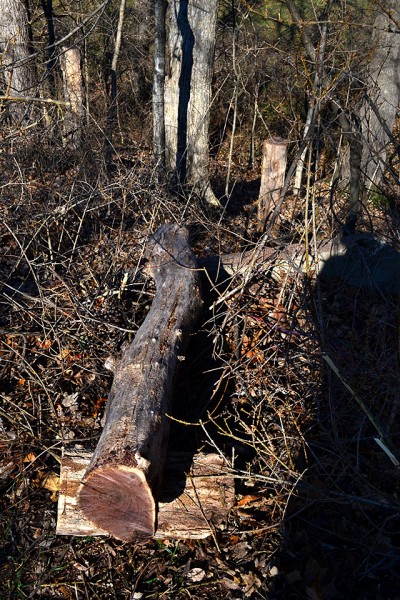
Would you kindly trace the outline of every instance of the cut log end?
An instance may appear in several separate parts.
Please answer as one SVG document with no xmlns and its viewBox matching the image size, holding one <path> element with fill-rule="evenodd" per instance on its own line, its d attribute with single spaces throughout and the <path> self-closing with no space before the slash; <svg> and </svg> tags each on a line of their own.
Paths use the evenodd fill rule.
<svg viewBox="0 0 400 600">
<path fill-rule="evenodd" d="M 128 542 L 146 539 L 154 535 L 155 529 L 155 504 L 151 490 L 142 471 L 137 468 L 114 466 L 107 466 L 102 468 L 98 468 L 88 474 L 82 483 L 79 493 L 78 506 L 87 519 L 116 538 Z"/>
</svg>

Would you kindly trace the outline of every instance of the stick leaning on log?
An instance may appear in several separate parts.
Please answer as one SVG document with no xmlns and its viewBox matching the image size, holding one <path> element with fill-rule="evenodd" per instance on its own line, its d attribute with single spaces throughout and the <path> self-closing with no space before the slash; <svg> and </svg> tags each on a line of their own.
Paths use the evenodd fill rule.
<svg viewBox="0 0 400 600">
<path fill-rule="evenodd" d="M 400 253 L 393 247 L 371 234 L 362 232 L 346 237 L 339 236 L 328 241 L 321 242 L 316 254 L 310 253 L 309 260 L 311 274 L 316 270 L 323 281 L 340 281 L 350 286 L 389 293 L 400 294 Z M 206 270 L 211 281 L 216 282 L 238 275 L 245 277 L 255 272 L 267 272 L 275 279 L 280 279 L 287 271 L 303 273 L 307 271 L 304 244 L 290 244 L 283 248 L 262 247 L 259 251 L 257 248 L 240 253 L 206 257 L 198 261 L 198 265 Z"/>
<path fill-rule="evenodd" d="M 150 311 L 131 344 L 125 349 L 120 359 L 114 359 L 108 364 L 115 375 L 108 402 L 103 431 L 78 493 L 78 505 L 86 518 L 118 539 L 128 541 L 153 536 L 155 531 L 156 512 L 154 499 L 160 484 L 166 453 L 169 430 L 168 413 L 175 373 L 189 335 L 200 313 L 202 306 L 199 278 L 194 257 L 189 247 L 187 230 L 174 225 L 164 225 L 154 235 L 147 248 L 146 254 L 149 259 L 146 270 L 156 281 L 156 293 Z"/>
</svg>

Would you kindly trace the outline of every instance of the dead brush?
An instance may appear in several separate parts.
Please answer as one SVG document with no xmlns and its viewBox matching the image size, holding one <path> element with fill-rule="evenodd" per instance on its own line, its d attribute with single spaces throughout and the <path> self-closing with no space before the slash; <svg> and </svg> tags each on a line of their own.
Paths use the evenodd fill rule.
<svg viewBox="0 0 400 600">
<path fill-rule="evenodd" d="M 248 242 L 246 230 L 226 214 L 217 219 L 193 202 L 183 205 L 154 186 L 151 171 L 139 177 L 134 167 L 121 163 L 109 182 L 74 168 L 42 180 L 29 177 L 22 163 L 17 171 L 10 169 L 10 182 L 2 209 L 1 244 L 4 249 L 1 266 L 0 430 L 2 510 L 0 521 L 7 565 L 3 565 L 7 597 L 110 597 L 110 589 L 128 599 L 133 588 L 148 597 L 155 594 L 185 594 L 185 572 L 200 567 L 208 575 L 190 593 L 225 594 L 227 589 L 250 595 L 270 593 L 279 584 L 289 598 L 294 586 L 302 593 L 319 582 L 336 590 L 344 577 L 353 575 L 365 590 L 371 574 L 377 579 L 385 556 L 390 558 L 395 578 L 398 547 L 398 471 L 388 456 L 374 440 L 377 434 L 344 382 L 358 395 L 398 446 L 398 379 L 399 349 L 398 306 L 394 300 L 336 286 L 327 287 L 289 267 L 278 280 L 255 267 L 245 280 L 240 274 L 227 282 L 223 292 L 204 282 L 211 295 L 199 336 L 194 338 L 193 363 L 188 365 L 181 394 L 187 402 L 199 402 L 194 427 L 182 426 L 192 444 L 219 451 L 237 482 L 237 498 L 226 530 L 218 530 L 210 544 L 176 543 L 173 564 L 154 542 L 143 548 L 123 546 L 112 540 L 55 538 L 55 499 L 61 447 L 79 443 L 88 448 L 95 446 L 111 382 L 103 361 L 135 335 L 155 292 L 141 272 L 144 237 L 165 221 L 192 223 L 193 243 L 199 255 L 238 251 Z M 322 358 L 326 353 L 338 368 L 339 378 Z M 320 557 L 332 568 L 321 572 Z"/>
<path fill-rule="evenodd" d="M 253 529 L 280 530 L 287 503 L 307 465 L 307 434 L 314 424 L 317 397 L 321 378 L 314 375 L 322 370 L 316 330 L 310 315 L 310 309 L 305 290 L 305 281 L 296 272 L 290 273 L 281 281 L 259 275 L 256 268 L 246 284 L 235 286 L 235 293 L 227 300 L 223 314 L 223 325 L 210 332 L 217 338 L 223 331 L 224 345 L 215 352 L 226 367 L 224 377 L 230 379 L 232 391 L 230 399 L 208 414 L 208 423 L 221 443 L 232 446 L 231 467 L 242 480 L 240 487 L 244 493 L 249 489 L 255 500 L 249 502 L 254 510 L 239 510 L 238 531 L 245 531 L 249 526 Z M 257 519 L 250 515 L 255 511 L 259 515 Z M 224 387 L 219 381 L 217 387 Z M 243 461 L 243 455 L 250 457 Z"/>
</svg>

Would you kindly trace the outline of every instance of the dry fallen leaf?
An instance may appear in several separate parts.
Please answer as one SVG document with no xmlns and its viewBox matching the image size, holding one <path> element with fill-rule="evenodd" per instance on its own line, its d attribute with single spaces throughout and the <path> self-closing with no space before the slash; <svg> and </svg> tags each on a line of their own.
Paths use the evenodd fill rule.
<svg viewBox="0 0 400 600">
<path fill-rule="evenodd" d="M 59 491 L 60 479 L 55 473 L 51 472 L 44 475 L 41 484 L 43 488 L 48 490 L 52 492 L 51 497 L 51 501 L 57 502 L 58 498 L 57 493 Z"/>
<path fill-rule="evenodd" d="M 66 359 L 69 356 L 70 352 L 68 349 L 62 349 L 60 353 L 58 354 L 57 359 L 60 360 Z"/>
<path fill-rule="evenodd" d="M 252 572 L 251 571 L 247 574 L 241 574 L 242 580 L 245 586 L 244 591 L 243 589 L 245 597 L 250 597 L 257 589 L 257 588 L 261 587 L 261 582 L 259 578 Z"/>
<path fill-rule="evenodd" d="M 0 479 L 6 479 L 11 474 L 15 467 L 15 463 L 12 461 L 11 461 L 1 464 L 0 465 Z"/>
<path fill-rule="evenodd" d="M 245 506 L 254 501 L 258 500 L 261 497 L 257 495 L 245 495 L 238 501 L 237 506 L 241 507 Z"/>
<path fill-rule="evenodd" d="M 62 405 L 67 408 L 69 408 L 72 410 L 76 409 L 79 395 L 78 391 L 74 393 L 65 396 L 62 400 Z"/>
<path fill-rule="evenodd" d="M 200 568 L 192 568 L 187 574 L 187 579 L 194 583 L 201 582 L 204 578 L 206 574 L 204 570 Z"/>
<path fill-rule="evenodd" d="M 238 582 L 239 584 L 239 582 L 236 577 L 236 579 L 237 581 L 229 579 L 230 578 L 224 577 L 221 582 L 225 585 L 225 587 L 231 590 L 238 590 L 239 588 Z"/>
<path fill-rule="evenodd" d="M 31 463 L 35 461 L 36 459 L 36 458 L 35 454 L 31 453 L 29 453 L 24 457 L 23 462 L 26 463 Z"/>
</svg>

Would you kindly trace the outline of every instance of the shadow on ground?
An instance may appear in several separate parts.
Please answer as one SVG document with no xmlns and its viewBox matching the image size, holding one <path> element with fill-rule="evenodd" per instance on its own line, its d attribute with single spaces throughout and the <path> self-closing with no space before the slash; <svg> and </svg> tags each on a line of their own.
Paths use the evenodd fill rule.
<svg viewBox="0 0 400 600">
<path fill-rule="evenodd" d="M 305 598 L 330 600 L 353 599 L 387 600 L 397 598 L 400 591 L 400 556 L 399 447 L 399 325 L 400 253 L 371 235 L 361 235 L 336 240 L 331 253 L 324 261 L 314 291 L 314 318 L 318 319 L 323 359 L 323 388 L 318 400 L 317 425 L 312 435 L 307 439 L 308 469 L 289 504 L 284 525 L 285 537 L 279 560 L 279 571 L 271 598 L 285 600 Z"/>
</svg>

